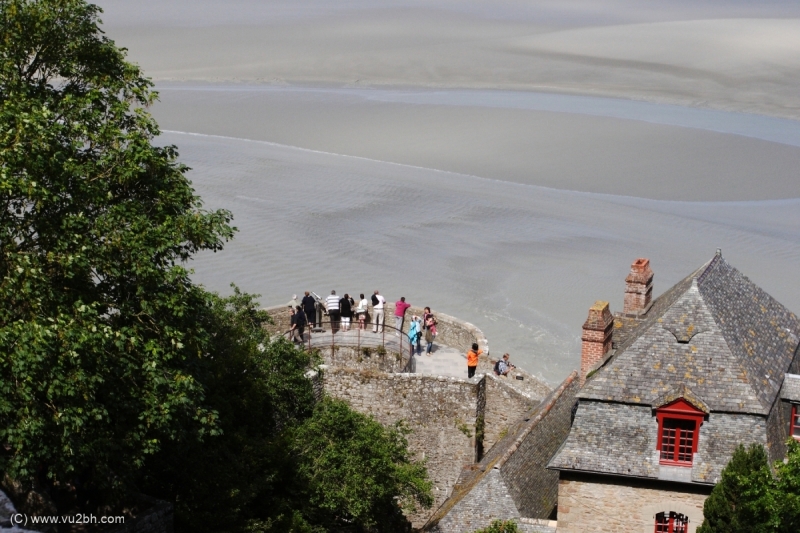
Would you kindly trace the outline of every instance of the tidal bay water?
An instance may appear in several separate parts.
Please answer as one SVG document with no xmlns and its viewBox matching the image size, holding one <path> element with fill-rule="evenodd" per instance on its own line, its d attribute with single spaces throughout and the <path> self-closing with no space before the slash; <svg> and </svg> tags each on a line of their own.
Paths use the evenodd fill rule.
<svg viewBox="0 0 800 533">
<path fill-rule="evenodd" d="M 579 364 L 581 327 L 589 306 L 597 299 L 609 300 L 613 310 L 621 310 L 625 275 L 636 257 L 650 257 L 655 273 L 655 294 L 659 294 L 713 256 L 716 248 L 735 266 L 795 312 L 800 311 L 800 198 L 727 202 L 668 201 L 549 188 L 268 142 L 167 130 L 159 141 L 180 146 L 181 160 L 193 168 L 189 175 L 207 208 L 231 209 L 239 232 L 220 254 L 203 253 L 190 263 L 197 281 L 226 294 L 232 281 L 248 292 L 260 293 L 263 306 L 281 304 L 302 291 L 368 293 L 378 288 L 391 302 L 404 295 L 413 305 L 427 306 L 477 324 L 488 336 L 492 354 L 510 353 L 515 363 L 551 382 L 557 382 Z M 799 147 L 800 123 L 750 115 L 665 106 L 560 95 L 503 95 L 496 92 L 363 90 L 363 98 L 415 100 L 418 105 L 503 106 L 541 105 L 556 113 L 591 114 L 683 126 L 677 130 L 704 129 Z"/>
</svg>

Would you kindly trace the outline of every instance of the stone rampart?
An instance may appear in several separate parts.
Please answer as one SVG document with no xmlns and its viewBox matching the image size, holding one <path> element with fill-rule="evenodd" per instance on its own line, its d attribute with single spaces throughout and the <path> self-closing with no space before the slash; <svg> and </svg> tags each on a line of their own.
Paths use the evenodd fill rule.
<svg viewBox="0 0 800 533">
<path fill-rule="evenodd" d="M 547 520 L 555 507 L 558 490 L 558 473 L 547 469 L 547 464 L 569 431 L 572 408 L 578 388 L 577 373 L 573 372 L 565 381 L 542 402 L 515 421 L 509 433 L 491 448 L 479 464 L 470 466 L 462 472 L 451 496 L 434 514 L 424 530 L 439 533 L 468 533 L 487 526 L 495 519 L 526 519 L 528 528 L 519 528 L 524 531 L 554 531 L 554 524 Z M 499 380 L 486 379 L 487 409 L 492 393 L 492 384 L 503 386 Z"/>
<path fill-rule="evenodd" d="M 338 345 L 332 348 L 328 347 L 319 348 L 325 365 L 332 367 L 342 367 L 357 370 L 374 371 L 390 373 L 396 373 L 403 372 L 408 362 L 409 354 L 402 355 L 394 351 L 379 347 L 361 347 Z"/>
<path fill-rule="evenodd" d="M 435 510 L 450 494 L 463 468 L 476 462 L 519 420 L 552 391 L 547 385 L 522 370 L 515 369 L 506 378 L 492 375 L 493 362 L 488 356 L 488 343 L 482 332 L 475 326 L 434 310 L 437 321 L 436 343 L 456 348 L 464 354 L 476 342 L 484 353 L 479 360 L 479 372 L 473 380 L 415 374 L 413 365 L 417 359 L 391 351 L 398 345 L 388 328 L 386 347 L 370 346 L 369 351 L 352 344 L 354 339 L 363 339 L 357 335 L 337 335 L 330 346 L 314 334 L 319 351 L 324 360 L 322 375 L 315 378 L 316 391 L 347 402 L 355 410 L 372 416 L 382 424 L 389 425 L 403 419 L 412 431 L 409 437 L 409 448 L 419 459 L 425 459 L 429 475 L 434 485 Z M 275 322 L 267 327 L 272 334 L 284 333 L 290 328 L 288 306 L 277 306 L 267 309 Z M 426 511 L 410 517 L 415 526 L 422 526 L 433 511 Z M 411 317 L 422 314 L 422 308 L 411 307 L 407 312 L 403 330 L 407 332 Z M 394 304 L 386 304 L 386 326 L 394 326 Z"/>
<path fill-rule="evenodd" d="M 432 310 L 437 320 L 437 342 L 449 346 L 456 348 L 465 353 L 470 349 L 473 343 L 478 343 L 484 354 L 489 355 L 488 341 L 480 329 L 473 325 L 446 314 Z M 282 334 L 290 329 L 290 318 L 287 305 L 272 306 L 265 309 L 273 320 L 273 324 L 266 326 L 268 331 L 272 334 Z M 404 333 L 408 331 L 410 320 L 413 315 L 421 316 L 424 308 L 412 307 L 407 310 L 403 329 Z M 394 303 L 387 303 L 385 309 L 385 325 L 394 326 Z M 369 317 L 373 316 L 371 305 L 369 311 Z"/>
<path fill-rule="evenodd" d="M 425 459 L 430 477 L 434 485 L 435 509 L 446 499 L 464 466 L 474 463 L 476 459 L 476 423 L 480 415 L 479 410 L 482 381 L 476 377 L 471 380 L 398 373 L 394 374 L 338 367 L 323 368 L 323 386 L 328 395 L 345 401 L 358 412 L 371 415 L 382 424 L 389 425 L 404 419 L 412 431 L 408 438 L 409 447 L 419 459 Z M 431 513 L 427 511 L 411 517 L 413 525 L 421 526 Z"/>
<path fill-rule="evenodd" d="M 542 400 L 536 399 L 524 395 L 506 383 L 507 379 L 488 374 L 486 378 L 486 399 L 484 417 L 484 434 L 483 443 L 484 449 L 488 451 L 492 446 L 506 435 L 512 425 L 520 420 L 522 416 Z"/>
</svg>

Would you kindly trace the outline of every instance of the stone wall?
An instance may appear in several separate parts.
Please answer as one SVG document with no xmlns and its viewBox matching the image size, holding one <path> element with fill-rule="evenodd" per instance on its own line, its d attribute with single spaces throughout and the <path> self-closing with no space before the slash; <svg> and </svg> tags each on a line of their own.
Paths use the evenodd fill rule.
<svg viewBox="0 0 800 533">
<path fill-rule="evenodd" d="M 465 353 L 470 349 L 473 343 L 478 343 L 484 354 L 489 355 L 488 341 L 480 330 L 472 324 L 459 320 L 454 317 L 432 310 L 437 320 L 437 342 L 449 346 L 457 348 Z M 272 306 L 265 309 L 273 320 L 273 324 L 266 326 L 267 330 L 272 334 L 282 334 L 290 329 L 290 318 L 287 305 Z M 412 307 L 407 310 L 403 330 L 407 333 L 410 320 L 413 315 L 421 316 L 424 308 Z M 394 303 L 387 303 L 384 312 L 386 325 L 394 326 Z M 372 309 L 370 305 L 370 317 L 372 314 Z"/>
<path fill-rule="evenodd" d="M 486 377 L 486 403 L 484 419 L 484 429 L 483 448 L 487 451 L 497 442 L 508 433 L 510 427 L 517 422 L 541 400 L 540 398 L 532 398 L 521 393 L 506 383 L 507 378 L 500 378 L 488 373 Z"/>
<path fill-rule="evenodd" d="M 624 479 L 568 473 L 562 473 L 558 493 L 558 533 L 653 533 L 655 523 L 655 515 L 660 512 L 676 511 L 689 517 L 689 533 L 694 533 L 703 520 L 703 505 L 712 488 L 629 479 Z"/>
<path fill-rule="evenodd" d="M 289 330 L 291 328 L 290 319 L 290 315 L 288 309 L 288 305 L 282 305 L 263 309 L 265 310 L 273 321 L 273 324 L 268 324 L 264 327 L 271 335 L 282 334 Z"/>
<path fill-rule="evenodd" d="M 475 462 L 476 444 L 476 423 L 478 416 L 480 379 L 439 378 L 414 374 L 391 374 L 336 367 L 323 369 L 324 389 L 328 395 L 348 402 L 351 407 L 362 413 L 371 415 L 382 424 L 388 425 L 404 419 L 412 431 L 408 438 L 410 448 L 419 459 L 426 459 L 429 475 L 434 484 L 435 510 L 450 493 L 463 467 Z M 426 521 L 431 510 L 411 517 L 413 525 L 420 526 Z"/>
<path fill-rule="evenodd" d="M 320 352 L 326 365 L 330 367 L 344 367 L 359 370 L 364 370 L 394 373 L 402 372 L 407 365 L 409 356 L 407 353 L 402 355 L 394 351 L 381 350 L 374 347 L 363 347 L 359 349 L 353 346 L 335 346 L 332 350 L 330 347 L 320 348 Z"/>
<path fill-rule="evenodd" d="M 499 378 L 509 387 L 527 397 L 532 401 L 536 402 L 540 401 L 552 391 L 552 388 L 543 381 L 520 368 L 512 368 L 505 377 Z M 481 354 L 479 358 L 479 362 L 476 373 L 483 374 L 494 377 L 493 369 L 496 359 Z M 496 354 L 499 358 L 502 354 Z"/>
<path fill-rule="evenodd" d="M 579 389 L 577 372 L 573 372 L 552 394 L 514 424 L 510 433 L 488 451 L 479 464 L 470 466 L 463 471 L 451 496 L 434 514 L 424 530 L 439 533 L 468 533 L 488 526 L 495 519 L 526 521 L 528 528 L 522 531 L 555 531 L 554 523 L 547 521 L 555 507 L 558 490 L 558 473 L 547 469 L 547 464 L 569 431 L 572 407 Z M 487 402 L 490 396 L 487 386 Z"/>
</svg>

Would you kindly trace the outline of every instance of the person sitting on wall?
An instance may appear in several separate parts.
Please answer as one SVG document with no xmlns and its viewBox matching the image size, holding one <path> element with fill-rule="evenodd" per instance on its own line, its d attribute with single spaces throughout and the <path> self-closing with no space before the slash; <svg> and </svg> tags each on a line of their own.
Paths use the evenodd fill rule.
<svg viewBox="0 0 800 533">
<path fill-rule="evenodd" d="M 494 370 L 495 375 L 500 376 L 506 376 L 511 369 L 516 368 L 515 366 L 509 362 L 509 354 L 505 353 L 502 358 L 495 363 Z"/>
</svg>

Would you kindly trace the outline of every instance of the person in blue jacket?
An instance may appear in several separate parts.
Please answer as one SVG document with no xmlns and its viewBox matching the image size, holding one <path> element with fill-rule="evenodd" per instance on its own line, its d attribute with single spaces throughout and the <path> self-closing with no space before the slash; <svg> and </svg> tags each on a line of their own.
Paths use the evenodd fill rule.
<svg viewBox="0 0 800 533">
<path fill-rule="evenodd" d="M 416 345 L 421 335 L 421 326 L 419 317 L 415 315 L 412 320 L 409 327 L 408 336 L 410 351 L 410 357 L 413 357 L 415 350 Z"/>
</svg>

